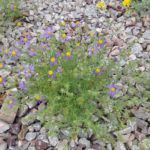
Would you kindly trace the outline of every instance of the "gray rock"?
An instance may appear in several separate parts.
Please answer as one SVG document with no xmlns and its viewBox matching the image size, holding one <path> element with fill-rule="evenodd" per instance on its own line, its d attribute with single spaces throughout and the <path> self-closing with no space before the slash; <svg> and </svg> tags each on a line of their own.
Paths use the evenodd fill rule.
<svg viewBox="0 0 150 150">
<path fill-rule="evenodd" d="M 132 46 L 131 50 L 133 54 L 137 54 L 141 53 L 143 49 L 141 45 L 142 44 L 136 43 Z"/>
<path fill-rule="evenodd" d="M 33 123 L 33 127 L 35 131 L 40 131 L 41 127 L 41 123 L 39 122 L 34 124 Z"/>
<path fill-rule="evenodd" d="M 35 132 L 28 132 L 25 137 L 25 138 L 27 141 L 31 141 L 35 139 L 37 135 L 37 133 Z"/>
<path fill-rule="evenodd" d="M 116 144 L 115 150 L 126 150 L 125 145 L 121 142 L 119 140 Z"/>
<path fill-rule="evenodd" d="M 50 145 L 54 147 L 59 143 L 59 141 L 57 137 L 48 137 Z"/>
<path fill-rule="evenodd" d="M 111 144 L 107 144 L 107 150 L 112 150 L 112 148 Z"/>
<path fill-rule="evenodd" d="M 59 137 L 62 141 L 63 139 L 67 139 L 69 135 L 69 131 L 67 130 L 61 130 L 59 136 Z"/>
<path fill-rule="evenodd" d="M 0 150 L 6 150 L 7 148 L 7 143 L 6 142 L 2 142 L 1 144 L 0 142 Z"/>
<path fill-rule="evenodd" d="M 74 140 L 71 140 L 70 145 L 69 143 L 70 148 L 75 148 L 76 144 Z"/>
<path fill-rule="evenodd" d="M 139 119 L 137 119 L 137 127 L 141 129 L 142 131 L 142 133 L 146 134 L 147 132 L 148 123 L 146 121 Z"/>
<path fill-rule="evenodd" d="M 90 141 L 85 138 L 81 138 L 79 141 L 79 146 L 81 146 L 83 148 L 90 148 Z"/>
<path fill-rule="evenodd" d="M 0 133 L 4 133 L 6 131 L 10 128 L 9 124 L 6 123 L 0 120 Z"/>
<path fill-rule="evenodd" d="M 28 101 L 27 100 L 26 104 L 30 109 L 34 108 L 36 105 L 37 104 L 36 101 L 30 101 L 32 100 Z"/>
<path fill-rule="evenodd" d="M 18 117 L 22 117 L 23 116 L 27 113 L 28 109 L 28 106 L 26 105 L 21 105 L 20 109 L 19 107 Z"/>
<path fill-rule="evenodd" d="M 143 38 L 147 40 L 150 40 L 150 30 L 146 30 L 143 34 Z"/>
</svg>

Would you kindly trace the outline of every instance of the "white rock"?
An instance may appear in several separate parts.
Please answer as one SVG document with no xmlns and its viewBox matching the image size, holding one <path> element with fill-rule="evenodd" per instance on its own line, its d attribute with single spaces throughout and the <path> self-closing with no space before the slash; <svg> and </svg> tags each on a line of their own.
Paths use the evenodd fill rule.
<svg viewBox="0 0 150 150">
<path fill-rule="evenodd" d="M 136 60 L 136 56 L 133 54 L 132 53 L 129 57 L 129 60 Z"/>
<path fill-rule="evenodd" d="M 6 123 L 0 120 L 0 133 L 4 133 L 6 131 L 10 128 L 9 124 Z"/>
<path fill-rule="evenodd" d="M 45 16 L 46 20 L 50 22 L 52 19 L 51 15 L 50 14 L 46 14 Z"/>
</svg>

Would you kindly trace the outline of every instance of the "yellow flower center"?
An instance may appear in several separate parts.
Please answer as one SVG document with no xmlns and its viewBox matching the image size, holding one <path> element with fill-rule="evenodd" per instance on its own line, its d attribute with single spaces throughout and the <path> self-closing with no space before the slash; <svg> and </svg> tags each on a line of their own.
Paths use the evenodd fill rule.
<svg viewBox="0 0 150 150">
<path fill-rule="evenodd" d="M 32 71 L 29 69 L 27 69 L 27 72 L 30 73 Z"/>
<path fill-rule="evenodd" d="M 51 57 L 50 60 L 51 62 L 55 62 L 56 61 L 55 57 Z"/>
<path fill-rule="evenodd" d="M 90 49 L 93 51 L 91 52 L 94 52 L 94 48 Z"/>
<path fill-rule="evenodd" d="M 24 38 L 24 42 L 27 42 L 27 38 Z"/>
<path fill-rule="evenodd" d="M 76 42 L 76 46 L 79 47 L 80 45 L 79 41 L 77 44 Z"/>
<path fill-rule="evenodd" d="M 14 102 L 11 100 L 9 100 L 9 104 L 12 104 Z"/>
<path fill-rule="evenodd" d="M 3 81 L 3 79 L 0 75 L 0 83 L 4 82 Z"/>
<path fill-rule="evenodd" d="M 66 52 L 66 56 L 71 56 L 71 52 Z"/>
<path fill-rule="evenodd" d="M 66 33 L 62 34 L 62 38 L 66 38 L 66 34 L 64 34 Z"/>
<path fill-rule="evenodd" d="M 0 64 L 0 69 L 3 68 L 3 64 Z"/>
<path fill-rule="evenodd" d="M 98 43 L 101 44 L 103 43 L 103 40 L 99 39 L 101 40 L 98 40 Z"/>
<path fill-rule="evenodd" d="M 96 68 L 96 73 L 98 73 L 102 70 L 100 68 Z"/>
<path fill-rule="evenodd" d="M 49 76 L 53 75 L 53 71 L 51 70 L 49 70 L 48 73 L 48 75 L 51 75 Z"/>
<path fill-rule="evenodd" d="M 25 68 L 23 66 L 19 66 L 19 69 L 22 70 Z"/>
<path fill-rule="evenodd" d="M 76 24 L 77 26 L 79 23 L 79 21 L 77 21 Z"/>
<path fill-rule="evenodd" d="M 12 50 L 11 54 L 14 56 L 17 54 L 15 50 Z"/>
<path fill-rule="evenodd" d="M 38 95 L 39 96 L 35 96 L 36 101 L 37 100 L 40 100 L 40 96 Z"/>
<path fill-rule="evenodd" d="M 20 22 L 18 22 L 17 25 L 19 27 L 23 24 Z"/>
<path fill-rule="evenodd" d="M 51 35 L 51 32 L 49 30 L 48 35 Z"/>
<path fill-rule="evenodd" d="M 101 8 L 105 9 L 106 7 L 105 3 L 103 2 L 98 2 L 96 5 L 97 8 Z"/>
<path fill-rule="evenodd" d="M 65 26 L 66 24 L 63 20 L 61 23 L 62 26 Z"/>
<path fill-rule="evenodd" d="M 115 88 L 111 88 L 111 91 L 114 92 L 115 92 Z"/>
</svg>

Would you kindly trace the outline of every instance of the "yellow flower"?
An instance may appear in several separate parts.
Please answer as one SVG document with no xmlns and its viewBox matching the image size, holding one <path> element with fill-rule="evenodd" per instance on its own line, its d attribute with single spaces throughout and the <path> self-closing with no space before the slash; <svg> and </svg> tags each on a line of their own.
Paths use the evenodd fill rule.
<svg viewBox="0 0 150 150">
<path fill-rule="evenodd" d="M 106 7 L 105 3 L 103 1 L 99 1 L 96 5 L 97 8 L 100 8 L 105 9 Z"/>
<path fill-rule="evenodd" d="M 3 64 L 0 64 L 0 69 L 3 68 Z"/>
<path fill-rule="evenodd" d="M 14 56 L 17 54 L 15 50 L 12 50 L 11 54 Z"/>
<path fill-rule="evenodd" d="M 65 26 L 66 24 L 63 20 L 60 24 L 61 26 Z"/>
<path fill-rule="evenodd" d="M 40 100 L 41 97 L 38 95 L 36 96 L 35 97 L 36 100 Z"/>
<path fill-rule="evenodd" d="M 4 51 L 7 55 L 8 53 L 8 49 L 5 49 Z"/>
<path fill-rule="evenodd" d="M 49 70 L 48 73 L 48 75 L 52 76 L 53 75 L 53 71 L 51 70 Z"/>
<path fill-rule="evenodd" d="M 66 56 L 71 56 L 71 52 L 66 52 Z"/>
<path fill-rule="evenodd" d="M 49 31 L 48 34 L 49 35 L 53 34 Z"/>
<path fill-rule="evenodd" d="M 51 62 L 55 62 L 56 61 L 55 57 L 51 57 L 50 60 Z"/>
<path fill-rule="evenodd" d="M 3 79 L 1 75 L 0 77 L 0 83 L 4 82 L 3 81 Z"/>
<path fill-rule="evenodd" d="M 66 34 L 64 33 L 60 36 L 62 36 L 62 38 L 66 38 Z"/>
<path fill-rule="evenodd" d="M 99 39 L 98 42 L 100 44 L 104 43 L 103 42 L 103 40 Z"/>
<path fill-rule="evenodd" d="M 27 38 L 24 38 L 24 42 L 27 42 Z"/>
<path fill-rule="evenodd" d="M 131 1 L 133 0 L 123 0 L 122 5 L 126 7 L 129 7 L 131 5 Z"/>
<path fill-rule="evenodd" d="M 17 26 L 19 27 L 23 24 L 21 22 L 17 22 Z"/>
<path fill-rule="evenodd" d="M 10 99 L 8 103 L 11 104 L 14 102 L 11 100 Z"/>
<path fill-rule="evenodd" d="M 101 69 L 100 68 L 96 68 L 95 72 L 96 70 L 96 73 L 100 73 Z"/>
</svg>

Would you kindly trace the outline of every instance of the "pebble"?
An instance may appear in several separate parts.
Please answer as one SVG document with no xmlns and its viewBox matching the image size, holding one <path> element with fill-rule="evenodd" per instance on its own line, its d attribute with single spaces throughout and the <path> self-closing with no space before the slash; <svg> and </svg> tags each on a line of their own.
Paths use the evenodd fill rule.
<svg viewBox="0 0 150 150">
<path fill-rule="evenodd" d="M 90 141 L 85 138 L 81 138 L 79 141 L 79 146 L 81 146 L 83 148 L 90 148 Z"/>
<path fill-rule="evenodd" d="M 27 141 L 31 141 L 35 139 L 37 135 L 37 133 L 35 132 L 28 132 L 25 137 L 25 138 Z"/>
<path fill-rule="evenodd" d="M 141 45 L 142 44 L 136 43 L 135 43 L 131 49 L 133 55 L 134 54 L 139 54 L 143 49 Z"/>
<path fill-rule="evenodd" d="M 59 141 L 57 137 L 48 137 L 50 145 L 54 147 L 59 143 Z"/>
<path fill-rule="evenodd" d="M 0 120 L 0 133 L 4 133 L 6 131 L 10 129 L 10 128 L 9 124 L 6 123 Z"/>
</svg>

